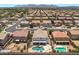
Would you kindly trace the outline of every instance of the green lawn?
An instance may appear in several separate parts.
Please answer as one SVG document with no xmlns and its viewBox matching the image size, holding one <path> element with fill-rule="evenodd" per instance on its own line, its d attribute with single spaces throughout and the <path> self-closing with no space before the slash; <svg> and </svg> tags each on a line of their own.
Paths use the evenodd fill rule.
<svg viewBox="0 0 79 59">
<path fill-rule="evenodd" d="M 0 28 L 0 32 L 2 32 L 2 30 L 4 29 Z"/>
</svg>

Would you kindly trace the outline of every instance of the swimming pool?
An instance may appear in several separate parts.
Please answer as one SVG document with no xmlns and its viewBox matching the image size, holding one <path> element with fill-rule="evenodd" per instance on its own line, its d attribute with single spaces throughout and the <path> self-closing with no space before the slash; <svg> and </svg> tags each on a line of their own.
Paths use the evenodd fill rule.
<svg viewBox="0 0 79 59">
<path fill-rule="evenodd" d="M 31 49 L 38 52 L 41 52 L 45 49 L 42 47 L 34 47 Z"/>
<path fill-rule="evenodd" d="M 57 52 L 66 52 L 66 48 L 62 47 L 56 47 L 55 50 Z"/>
</svg>

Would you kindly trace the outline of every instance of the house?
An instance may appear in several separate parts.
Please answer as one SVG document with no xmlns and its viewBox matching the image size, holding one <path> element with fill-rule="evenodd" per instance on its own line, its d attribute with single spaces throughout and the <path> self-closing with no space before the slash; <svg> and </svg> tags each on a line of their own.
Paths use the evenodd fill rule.
<svg viewBox="0 0 79 59">
<path fill-rule="evenodd" d="M 68 33 L 69 37 L 70 35 L 71 41 L 75 47 L 79 48 L 79 30 L 69 30 Z"/>
<path fill-rule="evenodd" d="M 50 19 L 54 20 L 57 19 L 53 16 L 48 18 L 50 18 Z"/>
<path fill-rule="evenodd" d="M 4 48 L 6 45 L 6 44 L 10 39 L 10 34 L 2 32 L 0 34 L 0 49 Z"/>
<path fill-rule="evenodd" d="M 34 17 L 35 20 L 40 20 L 40 17 Z"/>
<path fill-rule="evenodd" d="M 56 45 L 69 45 L 69 39 L 70 39 L 68 35 L 67 36 L 67 32 L 55 31 L 54 32 L 53 31 L 51 35 L 53 40 Z"/>
<path fill-rule="evenodd" d="M 5 23 L 4 22 L 0 22 L 0 28 L 5 27 Z"/>
<path fill-rule="evenodd" d="M 74 12 L 73 16 L 79 16 L 79 12 Z"/>
<path fill-rule="evenodd" d="M 33 27 L 36 27 L 40 25 L 40 20 L 32 20 L 32 22 L 31 22 L 33 25 Z"/>
<path fill-rule="evenodd" d="M 58 16 L 63 17 L 64 15 L 63 11 L 62 13 L 61 11 L 58 15 Z"/>
<path fill-rule="evenodd" d="M 17 18 L 13 16 L 14 17 L 10 17 L 9 21 L 17 21 L 18 19 Z"/>
<path fill-rule="evenodd" d="M 53 22 L 53 26 L 59 27 L 60 25 L 61 27 L 63 22 L 60 20 L 53 20 L 52 24 Z"/>
<path fill-rule="evenodd" d="M 79 30 L 68 30 L 68 34 L 71 39 L 74 40 L 79 40 Z"/>
<path fill-rule="evenodd" d="M 42 26 L 44 27 L 51 28 L 52 28 L 52 25 L 51 20 L 43 20 Z"/>
<path fill-rule="evenodd" d="M 28 20 L 29 19 L 30 20 L 33 18 L 29 16 L 25 18 Z"/>
<path fill-rule="evenodd" d="M 79 20 L 74 20 L 75 25 L 78 27 L 79 27 Z"/>
<path fill-rule="evenodd" d="M 66 19 L 71 20 L 72 20 L 72 17 L 70 16 L 66 16 Z"/>
<path fill-rule="evenodd" d="M 43 24 L 47 24 L 50 25 L 51 24 L 51 20 L 43 20 Z"/>
<path fill-rule="evenodd" d="M 32 23 L 35 24 L 40 24 L 40 20 L 32 20 Z"/>
<path fill-rule="evenodd" d="M 74 24 L 72 20 L 63 20 L 64 25 L 66 26 L 70 26 L 70 27 L 74 26 Z"/>
<path fill-rule="evenodd" d="M 79 18 L 79 17 L 77 17 L 73 16 L 74 21 L 75 20 L 78 20 Z"/>
<path fill-rule="evenodd" d="M 67 17 L 63 16 L 58 16 L 59 21 L 60 20 L 63 20 Z"/>
<path fill-rule="evenodd" d="M 48 38 L 49 40 L 47 31 L 41 29 L 37 29 L 39 30 L 34 31 L 32 39 L 32 44 L 35 45 L 44 45 L 48 44 Z"/>
<path fill-rule="evenodd" d="M 28 27 L 29 25 L 29 21 L 21 21 L 20 26 L 21 27 Z"/>
<path fill-rule="evenodd" d="M 29 30 L 23 29 L 20 29 L 16 30 L 13 34 L 14 43 L 15 42 L 27 42 L 27 41 L 29 37 Z"/>
<path fill-rule="evenodd" d="M 44 20 L 49 19 L 47 18 L 49 17 L 45 16 L 41 18 Z"/>
</svg>

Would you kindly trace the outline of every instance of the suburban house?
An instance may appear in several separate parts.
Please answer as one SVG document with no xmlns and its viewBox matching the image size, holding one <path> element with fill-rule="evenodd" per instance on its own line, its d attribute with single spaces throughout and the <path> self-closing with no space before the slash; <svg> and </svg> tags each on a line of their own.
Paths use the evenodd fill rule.
<svg viewBox="0 0 79 59">
<path fill-rule="evenodd" d="M 32 20 L 32 22 L 31 23 L 36 25 L 40 24 L 40 20 Z"/>
<path fill-rule="evenodd" d="M 69 30 L 68 33 L 69 37 L 70 35 L 71 41 L 73 44 L 75 46 L 79 48 L 79 30 Z"/>
<path fill-rule="evenodd" d="M 34 31 L 32 39 L 32 44 L 35 45 L 44 45 L 48 44 L 48 38 L 49 40 L 47 31 L 39 29 L 35 31 Z"/>
<path fill-rule="evenodd" d="M 0 34 L 0 49 L 4 48 L 9 40 L 10 40 L 10 34 L 2 32 Z"/>
<path fill-rule="evenodd" d="M 52 26 L 51 20 L 43 20 L 42 26 L 46 28 L 51 28 Z"/>
<path fill-rule="evenodd" d="M 74 24 L 72 20 L 63 20 L 64 25 L 70 27 L 74 26 Z"/>
<path fill-rule="evenodd" d="M 79 26 L 79 20 L 74 20 L 74 24 L 75 23 L 78 28 Z"/>
<path fill-rule="evenodd" d="M 27 42 L 29 35 L 29 30 L 23 29 L 20 29 L 16 30 L 13 34 L 14 43 L 15 42 Z"/>
<path fill-rule="evenodd" d="M 58 16 L 58 18 L 57 16 L 58 20 L 64 20 L 65 18 L 65 16 Z"/>
<path fill-rule="evenodd" d="M 68 20 L 72 20 L 72 17 L 70 16 L 66 16 L 67 21 Z"/>
<path fill-rule="evenodd" d="M 75 20 L 78 20 L 79 18 L 79 17 L 73 16 L 74 21 Z"/>
<path fill-rule="evenodd" d="M 53 25 L 57 27 L 62 26 L 62 23 L 64 23 L 60 20 L 53 20 L 54 25 L 53 23 Z"/>
<path fill-rule="evenodd" d="M 10 17 L 9 21 L 17 21 L 18 19 L 14 16 L 12 17 Z"/>
<path fill-rule="evenodd" d="M 68 30 L 68 34 L 71 39 L 74 40 L 79 40 L 79 30 Z"/>
<path fill-rule="evenodd" d="M 55 31 L 53 33 L 52 31 L 51 37 L 52 35 L 52 39 L 56 45 L 69 45 L 69 39 L 70 39 L 67 34 L 67 32 Z"/>
<path fill-rule="evenodd" d="M 29 21 L 21 21 L 20 27 L 28 27 L 29 25 Z"/>
</svg>

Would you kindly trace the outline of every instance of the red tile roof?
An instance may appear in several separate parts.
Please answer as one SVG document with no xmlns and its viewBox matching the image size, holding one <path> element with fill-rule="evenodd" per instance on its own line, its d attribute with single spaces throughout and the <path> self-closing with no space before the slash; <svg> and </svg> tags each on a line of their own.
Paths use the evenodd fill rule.
<svg viewBox="0 0 79 59">
<path fill-rule="evenodd" d="M 68 37 L 66 32 L 55 31 L 53 32 L 52 33 L 53 37 Z"/>
<path fill-rule="evenodd" d="M 28 33 L 28 30 L 24 29 L 19 29 L 21 30 L 16 30 L 13 35 L 15 37 L 27 37 Z"/>
<path fill-rule="evenodd" d="M 54 31 L 53 33 L 52 31 L 52 35 L 54 39 L 54 40 L 59 41 L 70 41 L 68 40 L 69 38 L 67 34 L 67 32 L 66 32 Z"/>
</svg>

